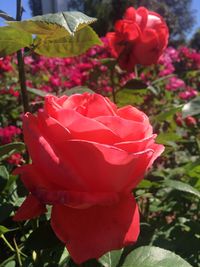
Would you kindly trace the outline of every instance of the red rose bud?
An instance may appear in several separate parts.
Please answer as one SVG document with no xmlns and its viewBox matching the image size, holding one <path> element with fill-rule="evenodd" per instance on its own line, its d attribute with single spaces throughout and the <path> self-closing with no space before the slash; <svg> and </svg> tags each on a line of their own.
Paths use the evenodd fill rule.
<svg viewBox="0 0 200 267">
<path fill-rule="evenodd" d="M 177 116 L 176 118 L 175 116 L 175 121 L 178 126 L 182 127 L 183 125 L 183 120 L 181 116 Z"/>
<path fill-rule="evenodd" d="M 185 122 L 188 127 L 193 127 L 197 124 L 197 120 L 193 117 L 191 116 L 189 116 L 185 118 Z"/>
<path fill-rule="evenodd" d="M 112 55 L 116 58 L 118 58 L 119 64 L 122 68 L 127 70 L 131 72 L 136 64 L 149 65 L 157 63 L 158 59 L 162 54 L 168 43 L 168 39 L 169 35 L 168 28 L 162 17 L 158 14 L 150 11 L 143 7 L 136 10 L 132 7 L 129 7 L 126 11 L 123 19 L 116 22 L 115 27 L 115 32 L 109 32 L 106 36 L 108 39 Z"/>
<path fill-rule="evenodd" d="M 14 218 L 17 221 L 30 219 L 36 217 L 45 212 L 45 204 L 52 205 L 51 224 L 56 235 L 66 246 L 75 262 L 80 263 L 92 258 L 98 258 L 108 251 L 119 249 L 126 245 L 135 243 L 139 234 L 139 218 L 138 207 L 131 192 L 143 178 L 145 173 L 155 160 L 164 150 L 163 146 L 155 143 L 156 136 L 153 132 L 147 116 L 142 112 L 131 106 L 119 108 L 107 98 L 97 94 L 86 93 L 59 97 L 48 95 L 45 99 L 44 110 L 39 111 L 37 116 L 28 113 L 24 116 L 23 127 L 25 142 L 32 160 L 32 164 L 23 165 L 14 172 L 21 175 L 21 179 L 30 193 L 17 212 Z"/>
</svg>

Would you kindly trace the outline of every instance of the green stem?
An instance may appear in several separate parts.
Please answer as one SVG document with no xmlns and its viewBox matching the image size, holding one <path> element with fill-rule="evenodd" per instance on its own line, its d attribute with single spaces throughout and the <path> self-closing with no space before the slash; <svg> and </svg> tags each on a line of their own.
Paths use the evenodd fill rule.
<svg viewBox="0 0 200 267">
<path fill-rule="evenodd" d="M 20 251 L 18 247 L 15 239 L 14 240 L 13 239 L 16 250 L 17 257 L 19 266 L 21 267 L 22 265 L 22 259 L 21 261 Z"/>
<path fill-rule="evenodd" d="M 18 50 L 20 51 L 17 51 L 17 58 L 18 66 L 19 80 L 21 91 L 22 100 L 24 111 L 25 112 L 29 111 L 29 106 L 28 95 L 26 85 L 26 81 L 24 65 L 24 61 L 23 57 L 22 50 Z M 22 9 L 21 0 L 17 0 L 17 6 L 16 19 L 17 21 L 21 21 L 22 13 Z"/>
<path fill-rule="evenodd" d="M 111 69 L 111 80 L 112 94 L 113 102 L 116 103 L 116 93 L 115 88 L 114 75 L 114 71 L 115 70 Z"/>
<path fill-rule="evenodd" d="M 5 237 L 3 234 L 0 236 L 2 238 L 5 243 L 9 248 L 11 251 L 15 252 L 15 250 Z"/>
<path fill-rule="evenodd" d="M 138 78 L 138 69 L 136 64 L 134 68 L 135 78 Z"/>
</svg>

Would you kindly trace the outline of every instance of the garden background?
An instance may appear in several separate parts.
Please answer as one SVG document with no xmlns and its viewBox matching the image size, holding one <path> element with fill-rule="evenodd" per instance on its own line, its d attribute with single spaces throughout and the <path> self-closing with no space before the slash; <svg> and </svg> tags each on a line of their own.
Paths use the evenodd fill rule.
<svg viewBox="0 0 200 267">
<path fill-rule="evenodd" d="M 150 119 L 157 137 L 157 143 L 165 145 L 165 151 L 157 160 L 142 182 L 133 190 L 140 209 L 140 221 L 141 233 L 136 244 L 118 252 L 106 254 L 97 262 L 90 262 L 83 266 L 138 266 L 136 265 L 123 265 L 124 260 L 129 252 L 137 248 L 150 245 L 171 251 L 180 256 L 192 266 L 196 267 L 200 266 L 200 226 L 199 222 L 200 214 L 200 133 L 199 129 L 200 123 L 200 23 L 199 19 L 200 7 L 199 1 L 145 1 L 109 1 L 81 1 L 69 1 L 69 9 L 82 11 L 89 16 L 98 18 L 98 21 L 91 25 L 101 38 L 101 44 L 83 48 L 84 53 L 78 48 L 77 56 L 71 57 L 58 57 L 59 53 L 54 50 L 40 50 L 42 55 L 32 54 L 31 49 L 24 49 L 24 57 L 26 77 L 26 84 L 29 96 L 30 112 L 35 113 L 43 108 L 44 97 L 48 94 L 61 96 L 93 91 L 104 96 L 107 96 L 120 107 L 130 104 L 145 112 Z M 40 218 L 18 223 L 12 220 L 13 215 L 24 200 L 28 193 L 18 176 L 13 174 L 15 168 L 24 164 L 27 160 L 27 154 L 23 143 L 22 126 L 23 108 L 18 75 L 16 54 L 4 55 L 5 47 L 1 51 L 0 69 L 0 168 L 0 267 L 27 266 L 76 266 L 61 242 L 57 239 L 50 226 L 49 222 L 50 214 L 43 214 Z M 112 58 L 108 42 L 105 37 L 106 33 L 113 30 L 114 22 L 122 17 L 125 10 L 130 4 L 136 8 L 142 5 L 162 15 L 167 22 L 170 32 L 170 38 L 168 46 L 156 64 L 146 67 L 139 65 L 131 72 L 121 69 Z M 0 3 L 0 9 L 15 17 L 17 12 L 13 0 Z M 31 13 L 28 1 L 23 1 L 24 11 L 22 19 L 27 19 L 31 17 Z M 32 12 L 37 16 L 38 12 L 33 4 Z M 0 25 L 4 25 L 3 18 Z"/>
</svg>

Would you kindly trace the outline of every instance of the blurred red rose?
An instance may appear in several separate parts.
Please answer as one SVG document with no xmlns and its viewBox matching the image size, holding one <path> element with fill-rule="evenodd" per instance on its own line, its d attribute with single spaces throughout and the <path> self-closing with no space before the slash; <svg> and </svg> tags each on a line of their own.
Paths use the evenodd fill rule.
<svg viewBox="0 0 200 267">
<path fill-rule="evenodd" d="M 158 60 L 168 43 L 168 39 L 169 35 L 168 28 L 162 17 L 158 14 L 150 11 L 143 7 L 141 7 L 136 10 L 132 7 L 129 7 L 126 11 L 123 19 L 116 22 L 115 27 L 115 32 L 109 32 L 106 36 L 108 39 L 111 50 L 112 55 L 118 59 L 121 68 L 131 71 L 136 64 L 148 65 L 155 64 Z"/>
<path fill-rule="evenodd" d="M 188 127 L 192 127 L 196 126 L 197 122 L 197 121 L 194 117 L 190 116 L 188 116 L 185 118 L 185 122 Z"/>
<path fill-rule="evenodd" d="M 84 93 L 70 96 L 63 96 L 59 98 L 50 95 L 45 98 L 44 110 L 39 112 L 37 116 L 27 113 L 24 118 L 23 124 L 24 136 L 33 164 L 27 164 L 16 170 L 16 174 L 20 174 L 23 182 L 30 193 L 14 217 L 16 221 L 29 219 L 44 213 L 46 204 L 52 204 L 51 225 L 58 238 L 63 241 L 75 262 L 80 263 L 91 258 L 97 258 L 108 251 L 121 248 L 126 245 L 134 243 L 137 239 L 139 234 L 139 219 L 138 208 L 131 191 L 140 181 L 147 170 L 164 149 L 162 145 L 155 144 L 156 135 L 152 133 L 152 127 L 147 116 L 142 112 L 130 105 L 119 109 L 109 99 L 97 94 Z"/>
<path fill-rule="evenodd" d="M 15 153 L 11 155 L 7 160 L 8 163 L 15 165 L 19 165 L 23 163 L 23 159 L 22 155 L 18 153 Z"/>
</svg>

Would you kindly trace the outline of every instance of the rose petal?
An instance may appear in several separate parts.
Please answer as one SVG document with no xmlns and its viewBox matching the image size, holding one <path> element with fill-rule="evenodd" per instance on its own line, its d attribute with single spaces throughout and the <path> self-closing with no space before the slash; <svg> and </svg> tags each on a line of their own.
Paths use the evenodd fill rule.
<svg viewBox="0 0 200 267">
<path fill-rule="evenodd" d="M 147 24 L 148 18 L 148 12 L 149 12 L 145 7 L 141 7 L 137 9 L 136 12 L 136 20 L 141 29 L 144 30 Z"/>
<path fill-rule="evenodd" d="M 76 171 L 66 161 L 64 166 L 63 164 L 55 145 L 50 144 L 46 138 L 48 135 L 48 128 L 46 131 L 42 132 L 41 128 L 40 128 L 36 117 L 28 113 L 24 116 L 24 135 L 25 143 L 27 144 L 29 152 L 33 162 L 33 164 L 38 171 L 42 173 L 40 183 L 44 182 L 41 180 L 46 180 L 49 184 L 61 186 L 65 189 L 78 190 L 84 190 L 84 185 L 81 177 L 77 177 Z"/>
<path fill-rule="evenodd" d="M 42 130 L 41 131 L 46 133 L 47 135 L 47 139 L 52 142 L 53 142 L 54 145 L 58 145 L 62 146 L 62 144 L 71 138 L 73 138 L 69 130 L 61 125 L 58 121 L 53 118 L 49 116 L 44 112 L 38 112 L 37 119 L 38 123 L 38 127 Z"/>
<path fill-rule="evenodd" d="M 149 29 L 148 27 L 143 33 L 141 37 L 141 41 L 136 44 L 134 49 L 134 53 L 139 63 L 145 65 L 155 64 L 159 58 L 162 52 L 163 51 L 159 49 L 159 39 L 157 32 L 153 29 Z M 139 57 L 140 54 L 146 54 L 146 57 Z"/>
<path fill-rule="evenodd" d="M 20 175 L 20 178 L 27 189 L 28 190 L 31 192 L 32 192 L 36 189 L 34 188 L 38 187 L 38 186 L 46 188 L 53 189 L 55 188 L 55 184 L 52 184 L 50 180 L 49 182 L 48 176 L 47 179 L 43 179 L 43 175 L 41 170 L 38 171 L 34 165 L 32 164 L 28 164 L 17 168 L 13 173 L 16 175 Z"/>
<path fill-rule="evenodd" d="M 112 146 L 89 142 L 81 140 L 69 140 L 63 147 L 63 152 L 59 157 L 63 160 L 62 165 L 65 166 L 65 162 L 76 169 L 78 175 L 82 180 L 87 189 L 85 190 L 89 192 L 95 191 L 97 187 L 99 192 L 119 192 L 125 190 L 130 183 L 134 181 L 136 185 L 143 176 L 146 170 L 150 160 L 154 151 L 151 149 L 146 150 L 141 153 L 133 153 L 131 154 L 119 149 Z M 69 153 L 65 153 L 66 150 Z"/>
<path fill-rule="evenodd" d="M 149 11 L 147 24 L 146 27 L 149 28 L 154 28 L 155 30 L 155 27 L 160 25 L 164 23 L 165 23 L 162 18 L 162 17 L 157 14 L 158 13 L 152 12 Z"/>
<path fill-rule="evenodd" d="M 135 121 L 133 121 L 127 120 L 118 116 L 104 116 L 96 118 L 96 120 L 104 125 L 108 128 L 112 130 L 115 134 L 116 135 L 124 141 L 128 141 L 139 140 L 144 138 L 148 136 L 149 132 L 148 130 L 149 124 L 145 124 Z"/>
<path fill-rule="evenodd" d="M 123 36 L 123 42 L 129 41 L 127 42 L 132 42 L 136 41 L 136 40 L 139 36 L 140 30 L 138 28 L 137 24 L 130 20 L 118 20 L 115 24 L 115 28 L 116 32 L 120 32 L 118 33 Z"/>
<path fill-rule="evenodd" d="M 40 202 L 45 204 L 54 205 L 58 204 L 73 208 L 80 209 L 84 209 L 95 205 L 106 206 L 112 205 L 118 202 L 119 201 L 119 197 L 117 193 L 111 192 L 94 192 L 90 193 L 86 192 L 70 191 L 57 190 L 59 191 L 51 190 L 47 190 L 43 188 L 38 187 L 34 192 L 34 194 Z"/>
<path fill-rule="evenodd" d="M 133 69 L 134 67 L 137 63 L 133 50 L 133 48 L 132 44 L 127 44 L 123 51 L 120 55 L 118 59 L 120 67 L 123 69 L 124 69 L 130 72 L 133 72 Z"/>
<path fill-rule="evenodd" d="M 138 122 L 149 124 L 149 120 L 146 114 L 145 113 L 130 105 L 123 107 L 118 109 L 117 114 L 119 116 L 125 119 Z"/>
<path fill-rule="evenodd" d="M 47 95 L 45 98 L 44 109 L 47 114 L 54 114 L 55 111 L 61 109 L 64 102 L 67 100 L 68 96 L 65 95 L 61 97 L 57 97 L 52 95 Z"/>
<path fill-rule="evenodd" d="M 77 263 L 81 263 L 89 259 L 94 258 L 98 259 L 103 254 L 110 250 L 119 249 L 129 244 L 133 244 L 137 240 L 139 232 L 139 215 L 137 205 L 133 197 L 123 198 L 118 204 L 106 207 L 95 206 L 91 208 L 78 210 L 77 209 L 73 209 L 59 205 L 53 206 L 52 210 L 51 223 L 52 227 L 59 239 L 61 239 L 65 244 L 73 259 Z"/>
<path fill-rule="evenodd" d="M 113 144 L 114 142 L 118 142 L 122 139 L 118 136 L 110 129 L 101 123 L 93 119 L 85 117 L 73 110 L 67 110 L 63 109 L 55 112 L 55 119 L 64 127 L 68 129 L 72 135 L 73 139 L 79 139 L 97 142 L 107 144 Z"/>
<path fill-rule="evenodd" d="M 76 94 L 71 96 L 67 99 L 63 105 L 63 108 L 68 109 L 74 109 L 80 106 L 84 107 L 85 111 L 83 115 L 90 118 L 94 118 L 95 117 L 105 115 L 103 116 L 115 115 L 116 110 L 117 110 L 116 106 L 107 99 L 99 94 L 93 94 L 85 93 L 81 95 Z"/>
<path fill-rule="evenodd" d="M 128 8 L 127 8 L 124 15 L 124 19 L 131 20 L 135 21 L 136 17 L 136 11 L 134 7 L 130 7 Z"/>
<path fill-rule="evenodd" d="M 83 94 L 76 94 L 72 95 L 65 100 L 64 102 L 62 98 L 59 102 L 59 98 L 52 96 L 48 96 L 45 100 L 45 109 L 46 113 L 53 117 L 56 117 L 55 112 L 61 109 L 68 110 L 68 109 L 73 110 L 79 112 L 80 109 L 82 114 L 87 117 L 91 118 L 96 117 L 102 115 L 115 115 L 117 108 L 114 104 L 110 102 L 107 98 L 102 96 L 98 94 L 93 94 L 85 93 Z"/>
<path fill-rule="evenodd" d="M 106 35 L 106 37 L 108 40 L 109 45 L 112 55 L 116 58 L 121 54 L 124 49 L 124 44 L 122 45 L 123 38 L 119 36 L 118 35 L 117 33 L 113 32 L 108 32 Z"/>
<path fill-rule="evenodd" d="M 46 212 L 46 210 L 45 205 L 40 203 L 31 193 L 25 200 L 20 207 L 16 213 L 13 218 L 13 220 L 18 221 L 26 220 L 31 219 L 37 217 Z"/>
<path fill-rule="evenodd" d="M 149 166 L 147 167 L 151 167 L 154 161 L 164 152 L 165 148 L 163 145 L 157 144 L 156 145 L 155 143 L 151 145 L 151 149 L 155 150 L 154 151 L 154 153 L 149 163 Z"/>
<path fill-rule="evenodd" d="M 151 145 L 155 142 L 156 134 L 151 135 L 151 136 L 144 139 L 142 139 L 138 141 L 132 141 L 117 143 L 114 144 L 114 146 L 121 149 L 126 151 L 127 152 L 131 153 L 135 153 L 143 151 L 149 148 L 151 148 Z"/>
</svg>

